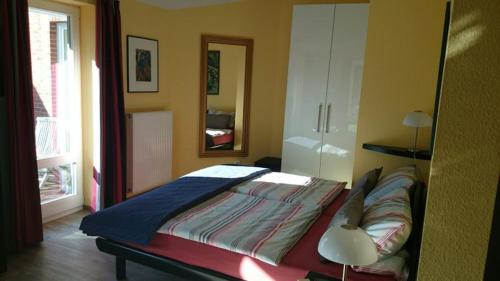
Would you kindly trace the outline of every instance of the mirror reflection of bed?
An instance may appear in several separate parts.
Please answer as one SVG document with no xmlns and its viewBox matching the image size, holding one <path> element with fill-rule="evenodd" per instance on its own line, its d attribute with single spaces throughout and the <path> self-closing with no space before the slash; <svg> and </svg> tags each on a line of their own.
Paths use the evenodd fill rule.
<svg viewBox="0 0 500 281">
<path fill-rule="evenodd" d="M 235 112 L 228 112 L 216 110 L 210 110 L 210 108 L 207 112 L 206 121 L 206 133 L 205 137 L 206 147 L 207 150 L 235 150 Z M 241 143 L 239 146 L 241 147 Z"/>
<path fill-rule="evenodd" d="M 248 152 L 247 144 L 248 140 L 248 116 L 249 106 L 248 102 L 250 93 L 251 72 L 253 41 L 249 39 L 220 36 L 202 35 L 201 72 L 200 141 L 200 157 L 237 156 L 246 156 Z"/>
<path fill-rule="evenodd" d="M 208 70 L 207 93 L 206 137 L 205 141 L 207 150 L 241 150 L 243 114 L 243 107 L 245 84 L 245 59 L 246 47 L 239 45 L 230 45 L 226 44 L 208 43 Z M 211 60 L 219 60 L 214 62 Z"/>
</svg>

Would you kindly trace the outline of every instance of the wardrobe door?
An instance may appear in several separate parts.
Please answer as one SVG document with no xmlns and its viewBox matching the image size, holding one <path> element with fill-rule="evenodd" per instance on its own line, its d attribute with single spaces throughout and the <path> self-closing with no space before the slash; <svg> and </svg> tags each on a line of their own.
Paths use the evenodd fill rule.
<svg viewBox="0 0 500 281">
<path fill-rule="evenodd" d="M 368 4 L 337 4 L 335 8 L 335 19 L 333 33 L 332 53 L 329 74 L 327 100 L 325 110 L 325 126 L 321 157 L 320 177 L 330 179 L 346 181 L 351 185 L 352 177 L 359 104 L 361 89 L 365 45 L 368 22 Z"/>
<path fill-rule="evenodd" d="M 292 27 L 286 104 L 284 134 L 282 158 L 282 170 L 290 173 L 313 176 L 319 176 L 321 145 L 324 122 L 325 101 L 327 88 L 334 10 L 334 5 L 298 5 L 294 7 Z"/>
</svg>

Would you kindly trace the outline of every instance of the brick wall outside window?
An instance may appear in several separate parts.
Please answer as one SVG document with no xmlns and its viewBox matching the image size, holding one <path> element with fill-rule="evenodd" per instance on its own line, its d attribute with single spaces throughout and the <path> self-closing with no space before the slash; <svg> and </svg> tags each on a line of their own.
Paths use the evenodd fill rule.
<svg viewBox="0 0 500 281">
<path fill-rule="evenodd" d="M 30 37 L 33 79 L 34 111 L 35 117 L 57 117 L 57 22 L 61 21 L 61 17 L 53 16 L 30 12 L 29 16 L 30 26 Z"/>
</svg>

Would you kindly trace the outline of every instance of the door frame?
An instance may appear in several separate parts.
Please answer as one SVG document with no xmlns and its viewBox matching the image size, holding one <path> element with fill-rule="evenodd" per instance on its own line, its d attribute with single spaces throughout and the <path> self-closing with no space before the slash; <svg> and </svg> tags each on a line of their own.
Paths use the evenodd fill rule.
<svg viewBox="0 0 500 281">
<path fill-rule="evenodd" d="M 82 139 L 81 83 L 80 58 L 80 10 L 78 7 L 66 4 L 52 2 L 40 0 L 28 0 L 29 8 L 42 10 L 69 15 L 70 37 L 74 60 L 74 98 L 70 99 L 73 107 L 74 116 L 71 117 L 74 128 L 71 132 L 72 137 L 71 146 L 72 150 L 71 161 L 76 164 L 76 195 L 67 195 L 55 200 L 41 204 L 42 214 L 42 221 L 45 223 L 80 210 L 83 208 L 83 171 L 82 162 L 83 158 Z M 68 158 L 66 154 L 61 156 L 52 158 L 37 160 L 38 165 L 44 167 L 48 165 L 54 166 L 57 158 L 60 160 Z"/>
</svg>

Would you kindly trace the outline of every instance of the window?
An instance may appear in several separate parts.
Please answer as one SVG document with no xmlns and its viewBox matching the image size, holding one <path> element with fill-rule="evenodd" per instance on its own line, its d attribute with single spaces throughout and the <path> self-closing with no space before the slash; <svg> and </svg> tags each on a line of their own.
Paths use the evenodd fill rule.
<svg viewBox="0 0 500 281">
<path fill-rule="evenodd" d="M 30 25 L 30 38 L 32 65 L 34 111 L 35 119 L 35 131 L 39 184 L 44 220 L 82 205 L 81 170 L 81 136 L 80 83 L 78 33 L 79 10 L 75 7 L 44 1 L 30 1 L 29 17 Z"/>
</svg>

